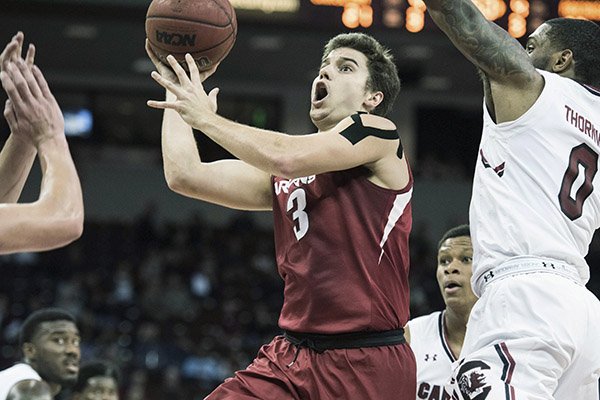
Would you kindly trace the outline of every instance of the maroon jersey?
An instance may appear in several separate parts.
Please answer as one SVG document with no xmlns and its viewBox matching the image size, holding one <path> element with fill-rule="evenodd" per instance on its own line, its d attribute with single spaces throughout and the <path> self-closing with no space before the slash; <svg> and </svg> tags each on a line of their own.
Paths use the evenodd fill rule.
<svg viewBox="0 0 600 400">
<path fill-rule="evenodd" d="M 406 324 L 409 314 L 409 287 L 408 282 L 409 260 L 408 241 L 412 223 L 411 203 L 412 189 L 412 176 L 406 188 L 398 191 L 380 187 L 367 180 L 369 171 L 363 167 L 289 180 L 273 176 L 274 201 L 273 205 L 277 264 L 279 272 L 285 283 L 284 302 L 278 325 L 283 329 L 299 332 L 329 334 L 364 331 L 379 331 L 402 328 Z"/>
</svg>

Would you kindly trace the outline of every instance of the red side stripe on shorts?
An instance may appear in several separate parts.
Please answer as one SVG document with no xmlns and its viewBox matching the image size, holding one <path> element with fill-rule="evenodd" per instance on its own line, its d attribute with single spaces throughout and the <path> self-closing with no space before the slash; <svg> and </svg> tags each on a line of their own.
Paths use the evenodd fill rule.
<svg viewBox="0 0 600 400">
<path fill-rule="evenodd" d="M 505 382 L 510 385 L 512 378 L 512 377 L 516 363 L 515 362 L 507 347 L 505 342 L 501 342 L 500 344 L 500 348 L 502 349 L 504 354 L 508 360 L 509 366 L 508 371 Z"/>
<path fill-rule="evenodd" d="M 513 375 L 514 369 L 516 364 L 504 341 L 500 343 L 495 345 L 494 347 L 498 354 L 504 366 L 501 378 L 505 383 L 506 400 L 515 400 L 515 395 L 514 388 L 510 384 Z"/>
</svg>

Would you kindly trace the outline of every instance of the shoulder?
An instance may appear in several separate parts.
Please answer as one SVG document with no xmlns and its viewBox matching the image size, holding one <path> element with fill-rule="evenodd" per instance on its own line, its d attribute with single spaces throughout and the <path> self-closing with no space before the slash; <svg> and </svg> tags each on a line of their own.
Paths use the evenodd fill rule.
<svg viewBox="0 0 600 400">
<path fill-rule="evenodd" d="M 36 380 L 41 380 L 41 378 L 37 372 L 29 365 L 25 363 L 18 363 L 7 369 L 0 371 L 0 385 L 1 385 L 9 381 L 17 382 L 21 380 L 31 379 Z"/>
<path fill-rule="evenodd" d="M 17 383 L 11 388 L 7 395 L 6 400 L 23 400 L 35 398 L 36 399 L 51 399 L 52 397 L 51 389 L 47 383 L 43 381 L 35 380 L 29 379 L 31 380 L 24 380 Z"/>
<path fill-rule="evenodd" d="M 5 399 L 11 391 L 11 389 L 22 382 L 33 381 L 41 381 L 41 378 L 37 372 L 30 366 L 24 363 L 19 363 L 11 367 L 0 372 L 0 399 Z"/>
<path fill-rule="evenodd" d="M 356 114 L 360 120 L 363 126 L 368 127 L 384 130 L 396 130 L 396 125 L 390 120 L 386 118 L 377 115 L 367 114 Z"/>
<path fill-rule="evenodd" d="M 357 113 L 343 119 L 336 127 L 335 130 L 347 139 L 353 144 L 355 144 L 368 137 L 375 137 L 390 140 L 394 140 L 399 138 L 395 124 L 388 119 L 380 116 L 363 113 Z"/>
<path fill-rule="evenodd" d="M 407 325 L 410 326 L 411 331 L 414 332 L 418 330 L 422 330 L 429 326 L 436 326 L 438 323 L 439 317 L 441 313 L 440 311 L 435 311 L 433 313 L 417 317 L 410 320 Z"/>
</svg>

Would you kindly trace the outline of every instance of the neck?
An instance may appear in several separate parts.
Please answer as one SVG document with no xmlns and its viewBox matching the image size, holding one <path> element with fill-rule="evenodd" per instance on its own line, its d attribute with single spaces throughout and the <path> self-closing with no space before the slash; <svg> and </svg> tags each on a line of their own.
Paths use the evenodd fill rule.
<svg viewBox="0 0 600 400">
<path fill-rule="evenodd" d="M 470 310 L 459 310 L 447 307 L 444 315 L 444 319 L 446 330 L 445 334 L 448 342 L 455 355 L 459 355 L 461 350 L 465 335 L 467 322 L 469 316 Z"/>
</svg>

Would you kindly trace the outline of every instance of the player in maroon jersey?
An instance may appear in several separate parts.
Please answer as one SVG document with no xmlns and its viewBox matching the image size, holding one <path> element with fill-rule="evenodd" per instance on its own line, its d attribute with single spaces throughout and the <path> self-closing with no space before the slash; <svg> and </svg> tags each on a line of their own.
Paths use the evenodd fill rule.
<svg viewBox="0 0 600 400">
<path fill-rule="evenodd" d="M 258 129 L 228 120 L 216 114 L 216 89 L 206 94 L 201 82 L 215 70 L 200 75 L 189 54 L 187 60 L 191 73 L 190 78 L 171 56 L 168 60 L 175 74 L 148 51 L 159 72 L 151 76 L 168 91 L 166 101 L 148 101 L 151 107 L 164 109 L 163 148 L 165 175 L 170 188 L 181 194 L 233 208 L 249 210 L 274 210 L 277 268 L 285 283 L 283 308 L 278 322 L 284 333 L 262 348 L 253 363 L 217 388 L 208 399 L 415 399 L 415 359 L 402 334 L 409 312 L 408 270 L 409 266 L 408 237 L 412 223 L 411 210 L 412 176 L 394 124 L 384 117 L 392 107 L 400 88 L 400 82 L 390 53 L 373 38 L 364 34 L 353 33 L 336 36 L 325 47 L 319 72 L 313 83 L 310 115 L 318 133 L 298 136 Z M 191 127 L 199 130 L 240 159 L 205 163 L 199 158 Z"/>
</svg>

